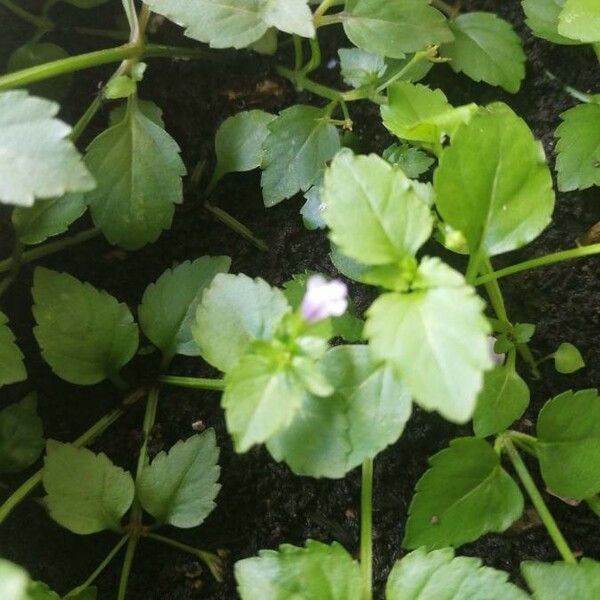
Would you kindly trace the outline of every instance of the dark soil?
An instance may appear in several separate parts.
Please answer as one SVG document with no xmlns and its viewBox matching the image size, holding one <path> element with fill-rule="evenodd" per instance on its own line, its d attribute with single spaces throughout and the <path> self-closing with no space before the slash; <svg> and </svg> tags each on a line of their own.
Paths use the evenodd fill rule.
<svg viewBox="0 0 600 600">
<path fill-rule="evenodd" d="M 360 475 L 356 470 L 340 481 L 302 479 L 271 459 L 262 447 L 236 456 L 226 432 L 217 394 L 164 388 L 150 450 L 154 453 L 192 434 L 191 423 L 200 419 L 215 430 L 221 447 L 222 486 L 217 508 L 201 527 L 187 531 L 170 530 L 167 534 L 195 546 L 228 552 L 226 582 L 217 585 L 193 558 L 148 540 L 140 545 L 127 594 L 131 600 L 234 599 L 236 595 L 231 566 L 236 561 L 285 542 L 301 545 L 308 537 L 327 542 L 337 539 L 353 552 L 357 552 Z M 304 231 L 298 213 L 302 200 L 295 198 L 267 211 L 262 205 L 258 174 L 229 175 L 217 189 L 216 199 L 269 243 L 270 251 L 262 254 L 212 218 L 203 209 L 199 188 L 187 183 L 185 204 L 178 209 L 173 226 L 158 242 L 135 253 L 124 253 L 96 240 L 43 261 L 44 266 L 68 272 L 108 291 L 135 309 L 146 285 L 173 263 L 207 254 L 230 254 L 234 271 L 262 277 L 277 286 L 304 269 L 333 273 L 325 233 Z M 249 107 L 277 111 L 297 101 L 316 101 L 307 97 L 298 97 L 289 85 L 272 74 L 272 61 L 242 52 L 226 52 L 223 64 L 160 61 L 150 65 L 141 96 L 155 100 L 163 109 L 167 128 L 178 142 L 190 173 L 201 159 L 212 163 L 213 137 L 218 126 L 226 117 Z M 533 399 L 530 411 L 519 427 L 528 432 L 539 407 L 551 395 L 570 388 L 597 387 L 600 379 L 600 286 L 597 261 L 591 259 L 531 272 L 501 281 L 513 319 L 538 324 L 532 347 L 537 356 L 546 355 L 566 340 L 579 346 L 588 366 L 574 376 L 557 375 L 549 364 L 543 367 L 544 382 L 530 381 Z M 454 74 L 447 66 L 435 67 L 428 82 L 443 89 L 454 103 L 506 101 L 530 124 L 553 162 L 554 134 L 561 113 L 575 102 L 543 74 L 547 68 L 577 89 L 599 91 L 598 66 L 591 51 L 583 47 L 559 47 L 533 38 L 524 24 L 519 1 L 482 0 L 464 3 L 470 8 L 496 11 L 514 24 L 524 40 L 528 57 L 527 77 L 519 94 L 513 96 Z M 402 555 L 401 540 L 414 484 L 426 468 L 428 458 L 456 436 L 470 433 L 435 416 L 416 410 L 402 439 L 377 458 L 375 472 L 375 577 L 379 591 L 394 561 Z M 30 287 L 33 267 L 27 267 L 2 302 L 27 357 L 30 382 L 2 390 L 2 405 L 19 399 L 29 388 L 39 391 L 41 412 L 48 437 L 70 441 L 119 401 L 119 395 L 109 383 L 83 389 L 59 381 L 41 359 L 32 332 Z M 0 555 L 26 566 L 35 576 L 63 593 L 85 580 L 116 541 L 111 533 L 79 538 L 50 521 L 38 503 L 29 500 L 22 504 L 0 529 Z M 554 223 L 532 246 L 497 260 L 499 266 L 572 246 L 575 239 L 600 220 L 597 188 L 583 193 L 559 194 Z M 487 537 L 460 549 L 461 553 L 481 557 L 485 564 L 510 571 L 518 581 L 519 562 L 525 559 L 554 560 L 560 558 L 544 529 L 534 524 Z M 596 518 L 583 506 L 573 508 L 552 497 L 548 502 L 572 548 L 600 560 L 600 532 Z M 93 446 L 124 467 L 133 469 L 140 442 L 142 406 L 135 406 Z M 110 72 L 108 67 L 77 75 L 75 89 L 63 105 L 63 118 L 74 123 Z M 350 107 L 364 150 L 380 150 L 392 140 L 380 125 L 377 108 L 364 103 Z M 0 8 L 0 65 L 11 50 L 28 38 L 29 28 Z M 121 7 L 118 2 L 89 13 L 62 7 L 61 23 L 110 24 Z M 101 47 L 102 40 L 61 31 L 53 35 L 73 53 Z M 115 598 L 120 566 L 116 560 L 98 580 L 101 600 Z M 155 356 L 139 357 L 125 375 L 132 381 L 150 378 L 156 367 Z M 171 372 L 199 376 L 215 376 L 200 360 L 177 358 Z M 334 30 L 326 32 L 324 65 L 333 55 L 341 37 Z M 3 252 L 8 254 L 12 241 L 5 213 L 1 221 L 0 242 Z M 365 309 L 373 292 L 356 286 L 352 291 L 359 308 Z M 82 142 L 86 143 L 107 123 L 105 111 L 95 119 Z M 337 66 L 317 74 L 323 80 L 337 80 Z M 10 490 L 20 484 L 21 476 L 6 479 Z M 160 36 L 172 36 L 176 29 L 168 25 Z"/>
</svg>

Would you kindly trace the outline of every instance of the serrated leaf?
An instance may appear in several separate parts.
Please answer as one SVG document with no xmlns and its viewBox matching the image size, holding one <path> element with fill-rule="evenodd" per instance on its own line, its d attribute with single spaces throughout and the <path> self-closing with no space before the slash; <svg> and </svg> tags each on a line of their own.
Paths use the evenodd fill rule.
<svg viewBox="0 0 600 600">
<path fill-rule="evenodd" d="M 141 113 L 143 114 L 160 128 L 165 129 L 165 124 L 163 118 L 163 111 L 158 105 L 151 101 L 137 99 L 137 105 Z M 113 126 L 118 124 L 124 120 L 127 116 L 127 102 L 123 102 L 115 108 L 111 110 L 109 117 L 109 126 Z"/>
<path fill-rule="evenodd" d="M 39 457 L 44 448 L 45 444 L 42 422 L 37 413 L 37 403 L 35 394 L 30 394 L 18 403 L 12 404 L 0 410 L 0 472 L 11 473 L 20 471 L 32 465 Z"/>
<path fill-rule="evenodd" d="M 4 313 L 0 311 L 0 386 L 16 383 L 27 379 L 27 374 L 24 363 L 24 357 L 15 341 L 15 337 L 8 325 L 8 318 Z"/>
<path fill-rule="evenodd" d="M 65 232 L 73 222 L 83 215 L 87 207 L 83 194 L 77 193 L 69 193 L 61 197 L 37 201 L 33 207 L 16 207 L 12 213 L 12 222 L 17 238 L 22 244 L 33 245 L 41 243 L 47 239 Z"/>
<path fill-rule="evenodd" d="M 0 155 L 4 156 L 0 164 L 0 202 L 22 206 L 32 206 L 35 199 L 57 197 L 69 192 L 81 192 L 91 190 L 95 184 L 94 179 L 88 171 L 74 145 L 67 138 L 71 131 L 70 126 L 55 117 L 59 109 L 59 104 L 37 97 L 31 96 L 25 91 L 19 90 L 0 92 Z"/>
<path fill-rule="evenodd" d="M 103 453 L 97 455 L 85 448 L 78 448 L 49 439 L 42 480 L 47 493 L 45 501 L 51 517 L 58 523 L 74 533 L 85 535 L 109 529 L 120 532 L 121 519 L 129 509 L 134 497 L 134 483 L 130 474 L 112 463 Z"/>
<path fill-rule="evenodd" d="M 156 282 L 151 284 L 146 288 L 138 312 L 139 322 L 143 331 L 153 344 L 160 349 L 166 363 L 176 354 L 182 354 L 188 356 L 199 356 L 199 349 L 193 338 L 192 328 L 198 306 L 205 291 L 218 273 L 226 273 L 229 269 L 232 260 L 228 257 L 214 257 L 204 256 L 192 262 L 186 261 L 172 269 L 167 269 Z"/>
<path fill-rule="evenodd" d="M 366 458 L 372 458 L 399 438 L 411 413 L 411 400 L 407 389 L 393 374 L 390 368 L 373 362 L 365 345 L 351 346 L 338 346 L 329 350 L 322 361 L 323 374 L 336 390 L 332 396 L 325 398 L 306 395 L 301 407 L 288 428 L 267 441 L 267 447 L 276 460 L 284 460 L 296 474 L 317 477 L 339 478 L 362 463 Z"/>
<path fill-rule="evenodd" d="M 268 125 L 269 131 L 264 147 L 263 172 L 261 180 L 264 202 L 267 207 L 271 207 L 301 191 L 307 191 L 321 176 L 327 163 L 336 153 L 340 147 L 339 133 L 334 125 L 328 123 L 323 110 L 312 106 L 296 105 L 282 111 L 279 116 Z"/>
<path fill-rule="evenodd" d="M 424 258 L 416 274 L 417 284 L 410 293 L 384 293 L 374 302 L 367 312 L 365 334 L 376 359 L 388 361 L 409 389 L 415 402 L 427 410 L 436 410 L 445 418 L 453 422 L 463 423 L 470 419 L 475 408 L 478 394 L 482 388 L 484 372 L 492 367 L 488 344 L 489 325 L 483 314 L 484 303 L 465 282 L 463 276 L 435 258 Z"/>
<path fill-rule="evenodd" d="M 337 543 L 327 545 L 308 539 L 305 549 L 285 544 L 279 547 L 279 551 L 264 550 L 256 557 L 238 561 L 235 566 L 235 576 L 241 600 L 291 600 L 295 598 L 306 600 L 361 600 L 361 579 L 359 565 L 342 546 Z"/>
<path fill-rule="evenodd" d="M 201 434 L 192 436 L 185 441 L 179 441 L 167 453 L 163 452 L 159 453 L 150 464 L 145 467 L 137 483 L 137 494 L 142 507 L 162 524 L 168 524 L 181 528 L 189 528 L 199 526 L 216 506 L 214 501 L 221 487 L 217 482 L 221 471 L 218 465 L 219 450 L 217 446 L 214 430 L 210 429 Z"/>
<path fill-rule="evenodd" d="M 555 600 L 559 598 L 563 600 L 596 600 L 600 595 L 600 563 L 588 558 L 583 558 L 579 563 L 573 564 L 562 562 L 547 563 L 528 561 L 521 562 L 521 570 L 529 588 L 533 591 L 535 600 Z"/>
<path fill-rule="evenodd" d="M 580 352 L 577 347 L 570 343 L 565 342 L 560 344 L 554 355 L 554 361 L 557 372 L 564 374 L 571 374 L 585 367 L 585 362 Z"/>
<path fill-rule="evenodd" d="M 384 150 L 382 157 L 392 165 L 399 168 L 405 173 L 407 177 L 415 179 L 424 173 L 428 171 L 435 161 L 433 158 L 418 148 L 412 147 L 405 143 L 393 144 Z"/>
<path fill-rule="evenodd" d="M 450 59 L 450 65 L 455 72 L 463 72 L 476 82 L 483 81 L 491 85 L 500 86 L 512 93 L 517 93 L 525 76 L 525 56 L 520 39 L 510 24 L 492 13 L 478 12 L 465 13 L 448 23 L 454 35 L 454 41 L 441 47 L 441 56 Z"/>
<path fill-rule="evenodd" d="M 600 397 L 595 389 L 575 391 L 567 391 L 548 401 L 538 415 L 536 450 L 544 480 L 552 492 L 564 497 L 582 499 L 600 492 L 600 403 Z"/>
<path fill-rule="evenodd" d="M 478 399 L 476 408 L 473 417 L 473 426 L 475 434 L 479 437 L 486 437 L 504 431 L 514 422 L 522 416 L 529 404 L 530 392 L 526 383 L 511 367 L 499 366 L 485 374 L 484 385 Z"/>
<path fill-rule="evenodd" d="M 99 182 L 98 186 L 87 198 L 94 223 L 103 233 L 110 242 L 129 250 L 134 250 L 158 239 L 163 230 L 170 227 L 174 213 L 174 205 L 182 202 L 182 176 L 187 173 L 179 154 L 179 147 L 168 133 L 143 114 L 132 96 L 124 120 L 108 129 L 95 138 L 89 146 L 86 157 L 86 164 Z"/>
<path fill-rule="evenodd" d="M 7 560 L 0 558 L 0 597 L 4 600 L 25 600 L 25 595 L 29 581 L 29 577 L 26 571 L 19 566 L 12 563 Z"/>
<path fill-rule="evenodd" d="M 115 375 L 134 355 L 138 347 L 138 329 L 127 306 L 118 302 L 114 297 L 65 273 L 58 273 L 38 266 L 35 271 L 32 292 L 34 300 L 33 313 L 37 323 L 34 332 L 44 358 L 58 376 L 74 384 L 91 385 Z"/>
<path fill-rule="evenodd" d="M 558 31 L 560 35 L 586 43 L 595 43 L 600 41 L 600 4 L 595 0 L 566 0 L 563 8 L 559 16 Z"/>
<path fill-rule="evenodd" d="M 305 202 L 300 211 L 305 228 L 309 230 L 324 229 L 327 227 L 323 217 L 324 206 L 321 199 L 321 185 L 317 182 L 304 194 Z"/>
<path fill-rule="evenodd" d="M 427 553 L 424 548 L 420 548 L 410 553 L 395 564 L 388 578 L 386 589 L 386 600 L 463 600 L 467 597 L 471 600 L 526 600 L 530 596 L 508 581 L 508 573 L 484 566 L 481 560 L 477 558 L 459 556 L 455 558 L 453 549 L 445 548 Z"/>
<path fill-rule="evenodd" d="M 436 194 L 436 205 L 444 221 L 465 235 L 471 254 L 482 250 L 488 257 L 516 249 L 535 239 L 550 222 L 555 200 L 550 171 L 546 163 L 542 146 L 534 137 L 526 123 L 504 104 L 496 103 L 482 110 L 456 132 L 451 145 L 444 152 L 434 176 L 434 187 Z"/>
<path fill-rule="evenodd" d="M 432 45 L 452 41 L 453 35 L 447 25 L 444 15 L 430 5 L 428 0 L 405 0 L 401 2 L 383 2 L 379 0 L 346 0 L 346 9 L 341 17 L 346 34 L 353 44 L 367 51 L 394 58 L 403 58 L 405 53 L 422 50 Z"/>
<path fill-rule="evenodd" d="M 289 306 L 283 293 L 259 278 L 254 280 L 244 275 L 234 275 L 218 274 L 206 291 L 196 313 L 196 322 L 191 329 L 202 357 L 213 366 L 225 372 L 235 366 L 252 341 L 259 339 L 270 339 L 284 314 L 289 311 Z"/>
<path fill-rule="evenodd" d="M 572 40 L 559 34 L 558 30 L 559 16 L 564 6 L 566 0 L 522 0 L 522 4 L 526 17 L 526 22 L 536 36 L 547 40 L 557 44 L 563 44 L 568 45 L 581 43 L 575 40 Z"/>
<path fill-rule="evenodd" d="M 376 85 L 386 71 L 387 67 L 384 57 L 380 55 L 371 53 L 357 48 L 342 48 L 337 51 L 339 53 L 341 74 L 345 83 L 356 88 L 369 85 Z"/>
<path fill-rule="evenodd" d="M 558 184 L 561 191 L 583 190 L 593 186 L 600 186 L 600 104 L 591 103 L 578 105 L 561 114 L 562 122 L 556 132 L 558 139 L 556 147 L 557 155 L 556 167 L 558 172 Z"/>
<path fill-rule="evenodd" d="M 502 468 L 499 456 L 489 444 L 478 438 L 458 438 L 451 441 L 450 446 L 429 459 L 430 468 L 416 484 L 415 493 L 410 506 L 403 546 L 412 549 L 422 546 L 432 549 L 448 546 L 456 547 L 475 540 L 487 533 L 504 531 L 522 515 L 524 502 L 518 486 Z"/>
</svg>

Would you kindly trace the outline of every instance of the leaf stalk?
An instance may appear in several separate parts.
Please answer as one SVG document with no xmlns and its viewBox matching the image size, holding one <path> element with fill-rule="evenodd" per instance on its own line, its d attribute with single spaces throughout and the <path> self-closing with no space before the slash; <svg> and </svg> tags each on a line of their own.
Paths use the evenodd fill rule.
<svg viewBox="0 0 600 600">
<path fill-rule="evenodd" d="M 361 506 L 360 545 L 360 562 L 362 578 L 362 600 L 372 600 L 372 574 L 373 564 L 372 523 L 373 478 L 373 459 L 366 459 L 362 465 Z"/>
</svg>

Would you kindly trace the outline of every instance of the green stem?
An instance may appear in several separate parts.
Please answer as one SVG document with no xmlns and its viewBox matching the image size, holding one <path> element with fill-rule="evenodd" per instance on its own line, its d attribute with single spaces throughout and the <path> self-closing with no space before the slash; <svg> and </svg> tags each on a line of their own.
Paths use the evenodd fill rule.
<svg viewBox="0 0 600 600">
<path fill-rule="evenodd" d="M 591 497 L 586 499 L 585 501 L 590 509 L 600 518 L 600 497 L 597 495 Z"/>
<path fill-rule="evenodd" d="M 303 60 L 302 38 L 297 35 L 293 35 L 294 53 L 294 70 L 296 73 L 299 72 L 302 66 Z"/>
<path fill-rule="evenodd" d="M 102 29 L 98 28 L 82 27 L 73 27 L 72 31 L 79 34 L 87 36 L 91 36 L 102 37 L 116 41 L 121 41 L 126 42 L 129 38 L 129 33 L 125 31 Z"/>
<path fill-rule="evenodd" d="M 52 30 L 54 26 L 51 21 L 35 15 L 29 12 L 11 0 L 0 0 L 0 4 L 12 12 L 17 16 L 26 22 L 41 30 L 48 31 Z"/>
<path fill-rule="evenodd" d="M 14 247 L 12 256 L 10 260 L 12 261 L 10 272 L 0 283 L 0 298 L 4 293 L 16 279 L 19 273 L 22 263 L 23 249 L 23 245 L 17 240 Z"/>
<path fill-rule="evenodd" d="M 224 381 L 221 379 L 195 378 L 191 377 L 163 375 L 159 378 L 159 382 L 179 387 L 194 389 L 199 389 L 217 391 L 221 391 L 225 389 Z"/>
<path fill-rule="evenodd" d="M 565 562 L 576 564 L 577 561 L 561 532 L 554 518 L 550 512 L 528 470 L 519 453 L 508 435 L 503 438 L 503 446 L 507 453 L 517 473 L 533 504 L 556 547 Z"/>
<path fill-rule="evenodd" d="M 377 92 L 381 92 L 391 85 L 391 84 L 405 76 L 405 74 L 411 70 L 415 65 L 424 60 L 432 58 L 437 54 L 437 48 L 416 52 L 409 62 L 400 70 L 377 87 Z"/>
<path fill-rule="evenodd" d="M 309 43 L 311 51 L 311 55 L 309 60 L 305 66 L 300 70 L 299 77 L 304 78 L 315 70 L 320 66 L 321 62 L 321 51 L 319 42 L 317 38 L 309 38 Z"/>
<path fill-rule="evenodd" d="M 128 538 L 128 543 L 122 569 L 119 584 L 117 600 L 126 600 L 127 588 L 130 574 L 139 538 L 138 536 L 132 536 Z"/>
<path fill-rule="evenodd" d="M 547 77 L 553 81 L 555 81 L 562 86 L 563 90 L 572 97 L 580 102 L 589 103 L 592 101 L 592 96 L 581 91 L 571 86 L 566 84 L 550 71 L 546 69 L 545 73 Z"/>
<path fill-rule="evenodd" d="M 467 282 L 472 285 L 474 281 L 479 273 L 481 263 L 484 257 L 484 256 L 481 250 L 477 250 L 476 252 L 469 255 L 469 257 L 465 278 Z"/>
<path fill-rule="evenodd" d="M 362 577 L 362 600 L 372 600 L 372 567 L 373 563 L 372 546 L 372 511 L 373 489 L 373 459 L 366 459 L 362 465 L 361 506 L 360 549 L 360 562 Z"/>
<path fill-rule="evenodd" d="M 152 388 L 148 396 L 142 429 L 143 431 L 143 440 L 138 459 L 136 473 L 136 480 L 138 482 L 144 469 L 146 467 L 148 455 L 147 456 L 148 445 L 153 427 L 155 423 L 158 406 L 159 394 L 159 389 L 157 385 L 156 387 Z M 139 512 L 141 518 L 141 508 Z"/>
<path fill-rule="evenodd" d="M 335 5 L 339 4 L 338 0 L 323 0 L 314 13 L 313 18 L 317 27 L 318 27 L 318 23 L 321 18 L 329 9 Z"/>
<path fill-rule="evenodd" d="M 512 430 L 509 430 L 506 434 L 517 446 L 532 456 L 537 458 L 536 446 L 537 442 L 537 438 L 534 437 L 525 433 Z"/>
<path fill-rule="evenodd" d="M 205 207 L 210 213 L 214 215 L 217 219 L 251 243 L 259 250 L 265 252 L 269 250 L 268 245 L 261 239 L 255 236 L 251 230 L 224 210 L 206 201 Z"/>
</svg>

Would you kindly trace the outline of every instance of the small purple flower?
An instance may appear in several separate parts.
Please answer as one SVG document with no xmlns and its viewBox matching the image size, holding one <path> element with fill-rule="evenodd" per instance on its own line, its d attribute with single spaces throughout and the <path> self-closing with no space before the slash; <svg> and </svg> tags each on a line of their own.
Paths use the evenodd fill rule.
<svg viewBox="0 0 600 600">
<path fill-rule="evenodd" d="M 328 281 L 321 275 L 313 275 L 308 279 L 306 292 L 301 305 L 301 313 L 304 319 L 311 324 L 330 317 L 340 317 L 346 310 L 348 305 L 347 294 L 348 292 L 346 284 L 340 280 L 336 279 Z"/>
<path fill-rule="evenodd" d="M 495 345 L 498 340 L 493 336 L 488 336 L 489 351 L 492 361 L 494 365 L 500 365 L 504 364 L 505 358 L 505 354 L 500 354 L 496 353 L 495 349 Z"/>
</svg>

